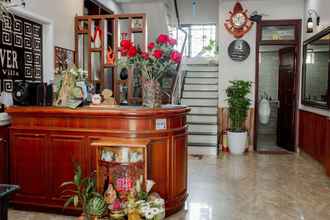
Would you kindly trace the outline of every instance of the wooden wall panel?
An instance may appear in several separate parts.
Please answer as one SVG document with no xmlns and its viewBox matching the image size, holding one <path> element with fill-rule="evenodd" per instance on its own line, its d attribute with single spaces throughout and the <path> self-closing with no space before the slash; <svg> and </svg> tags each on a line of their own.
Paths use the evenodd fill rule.
<svg viewBox="0 0 330 220">
<path fill-rule="evenodd" d="M 305 111 L 299 111 L 299 145 L 300 149 L 325 166 L 328 175 L 330 176 L 330 122 L 329 118 L 313 113 Z"/>
<path fill-rule="evenodd" d="M 8 134 L 8 128 L 6 127 L 0 127 L 0 184 L 8 183 L 8 158 L 7 158 L 9 147 L 8 149 L 9 142 L 8 144 L 9 139 Z"/>
</svg>

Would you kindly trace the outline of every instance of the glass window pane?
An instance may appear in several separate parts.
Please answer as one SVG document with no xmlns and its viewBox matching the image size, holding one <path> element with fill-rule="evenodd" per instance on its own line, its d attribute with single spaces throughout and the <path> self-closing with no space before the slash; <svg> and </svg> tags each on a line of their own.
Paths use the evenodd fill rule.
<svg viewBox="0 0 330 220">
<path fill-rule="evenodd" d="M 216 39 L 216 25 L 188 25 L 190 26 L 185 26 L 183 29 L 187 32 L 188 36 L 187 41 L 184 52 L 184 56 L 194 57 L 200 55 L 204 48 L 208 46 L 209 45 L 211 41 L 215 41 Z M 185 35 L 182 31 L 178 30 L 176 31 L 172 31 L 172 36 L 177 39 L 178 39 L 178 44 L 175 49 L 179 50 L 180 51 L 182 47 L 184 40 Z"/>
<path fill-rule="evenodd" d="M 262 28 L 262 40 L 295 40 L 295 27 L 293 26 L 267 26 Z"/>
</svg>

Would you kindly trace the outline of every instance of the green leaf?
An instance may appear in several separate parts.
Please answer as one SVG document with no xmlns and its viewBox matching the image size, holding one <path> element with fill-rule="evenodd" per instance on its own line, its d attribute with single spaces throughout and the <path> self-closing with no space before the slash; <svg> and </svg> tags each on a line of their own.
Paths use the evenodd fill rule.
<svg viewBox="0 0 330 220">
<path fill-rule="evenodd" d="M 78 195 L 74 195 L 76 196 L 73 196 L 73 202 L 75 207 L 78 207 L 79 202 L 79 198 Z"/>
<path fill-rule="evenodd" d="M 65 202 L 64 207 L 65 208 L 67 208 L 70 204 L 74 202 L 74 197 L 71 197 Z"/>
<path fill-rule="evenodd" d="M 64 182 L 59 186 L 62 187 L 70 185 L 74 185 L 75 184 L 71 181 L 66 181 L 68 182 Z"/>
</svg>

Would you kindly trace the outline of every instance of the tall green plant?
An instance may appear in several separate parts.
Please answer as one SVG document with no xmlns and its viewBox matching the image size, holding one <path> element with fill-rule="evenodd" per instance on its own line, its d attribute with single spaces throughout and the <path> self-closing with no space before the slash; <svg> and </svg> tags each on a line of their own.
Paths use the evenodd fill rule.
<svg viewBox="0 0 330 220">
<path fill-rule="evenodd" d="M 247 115 L 251 102 L 251 101 L 247 96 L 250 92 L 252 84 L 251 82 L 247 81 L 240 80 L 236 80 L 234 81 L 230 81 L 230 85 L 226 90 L 227 98 L 228 96 L 227 100 L 229 107 L 229 116 L 231 124 L 231 131 L 236 132 L 240 132 L 244 131 L 244 128 L 243 123 L 245 122 Z"/>
</svg>

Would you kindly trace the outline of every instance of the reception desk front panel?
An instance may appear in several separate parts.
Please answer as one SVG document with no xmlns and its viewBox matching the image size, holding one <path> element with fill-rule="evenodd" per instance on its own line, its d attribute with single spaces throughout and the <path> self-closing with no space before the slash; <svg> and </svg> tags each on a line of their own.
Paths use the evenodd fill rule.
<svg viewBox="0 0 330 220">
<path fill-rule="evenodd" d="M 151 177 L 156 183 L 154 190 L 159 193 L 166 201 L 166 208 L 167 214 L 174 213 L 182 208 L 187 197 L 187 133 L 186 114 L 190 111 L 186 107 L 172 106 L 167 108 L 154 109 L 134 108 L 113 108 L 109 109 L 83 108 L 75 110 L 49 107 L 13 107 L 8 109 L 8 113 L 12 116 L 12 124 L 10 128 L 11 176 L 11 183 L 21 185 L 21 191 L 15 196 L 12 203 L 17 207 L 62 212 L 64 201 L 61 196 L 60 184 L 73 178 L 73 161 L 79 161 L 86 176 L 95 170 L 95 148 L 90 145 L 94 141 L 109 137 L 129 138 L 133 139 L 140 138 L 151 140 L 151 150 L 149 160 Z M 75 213 L 74 208 L 68 211 Z"/>
</svg>

